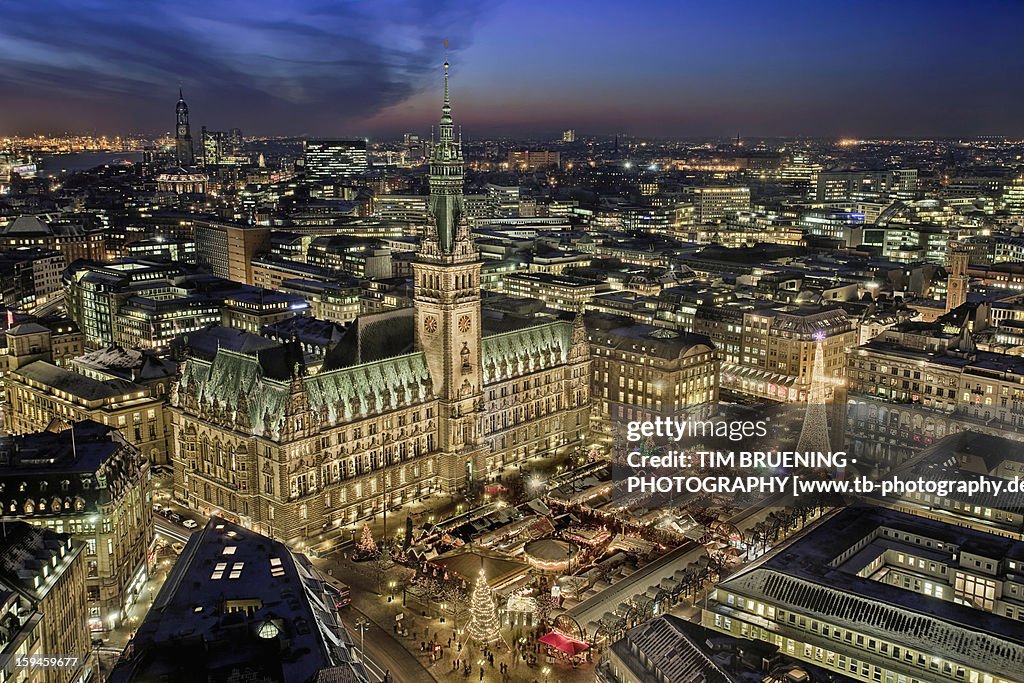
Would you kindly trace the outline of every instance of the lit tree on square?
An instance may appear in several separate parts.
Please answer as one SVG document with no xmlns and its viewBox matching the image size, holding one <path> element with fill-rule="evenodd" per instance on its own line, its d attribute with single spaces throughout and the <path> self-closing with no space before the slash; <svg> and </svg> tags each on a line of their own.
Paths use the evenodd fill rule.
<svg viewBox="0 0 1024 683">
<path fill-rule="evenodd" d="M 368 525 L 364 524 L 362 528 L 360 539 L 357 545 L 356 549 L 359 554 L 365 557 L 372 556 L 376 554 L 378 550 L 377 545 L 374 540 L 372 533 Z"/>
<path fill-rule="evenodd" d="M 470 619 L 466 632 L 474 639 L 481 642 L 488 643 L 500 640 L 499 623 L 493 592 L 487 581 L 485 570 L 481 568 L 472 593 L 470 604 Z"/>
</svg>

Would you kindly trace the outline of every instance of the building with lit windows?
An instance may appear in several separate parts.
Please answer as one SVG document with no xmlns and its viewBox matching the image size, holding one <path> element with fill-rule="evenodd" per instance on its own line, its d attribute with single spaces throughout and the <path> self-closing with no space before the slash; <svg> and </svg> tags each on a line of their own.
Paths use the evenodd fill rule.
<svg viewBox="0 0 1024 683">
<path fill-rule="evenodd" d="M 142 291 L 126 300 L 118 309 L 114 319 L 115 326 L 113 342 L 127 348 L 137 348 L 157 351 L 167 349 L 175 338 L 204 328 L 209 325 L 219 323 L 222 318 L 222 303 L 218 300 L 205 296 L 190 295 L 172 288 L 159 287 L 149 291 Z"/>
<path fill-rule="evenodd" d="M 157 177 L 157 191 L 162 192 L 167 192 L 181 195 L 206 194 L 209 183 L 209 177 L 204 173 L 196 169 L 179 167 L 162 172 Z"/>
<path fill-rule="evenodd" d="M 226 327 L 244 330 L 256 334 L 266 325 L 271 325 L 295 316 L 309 314 L 310 307 L 303 296 L 282 291 L 263 290 L 252 288 L 228 294 L 223 300 L 221 324 Z"/>
<path fill-rule="evenodd" d="M 527 297 L 542 300 L 550 308 L 568 312 L 579 311 L 597 294 L 611 291 L 608 283 L 584 277 L 538 272 L 506 273 L 503 278 L 503 292 L 511 296 Z"/>
<path fill-rule="evenodd" d="M 912 197 L 917 190 L 918 169 L 886 169 L 882 170 L 848 171 L 819 171 L 816 180 L 816 201 L 838 201 L 854 199 L 867 199 L 883 197 Z"/>
<path fill-rule="evenodd" d="M 86 602 L 84 544 L 73 540 L 70 536 L 18 521 L 0 522 L 0 617 L 4 626 L 0 631 L 0 654 L 6 662 L 3 677 L 9 672 L 19 674 L 3 680 L 31 683 L 85 683 L 93 678 L 92 662 L 88 657 L 90 642 L 87 626 L 88 613 Z M 10 659 L 18 657 L 77 657 L 70 666 L 58 667 L 14 668 Z"/>
<path fill-rule="evenodd" d="M 316 182 L 329 182 L 364 174 L 368 171 L 367 142 L 363 139 L 355 140 L 309 140 L 304 143 L 304 160 L 307 178 Z"/>
<path fill-rule="evenodd" d="M 733 213 L 750 211 L 750 189 L 746 187 L 735 187 L 709 186 L 707 187 L 695 187 L 690 190 L 695 209 L 694 214 L 694 221 L 698 224 L 702 224 L 720 221 Z"/>
<path fill-rule="evenodd" d="M 74 423 L 74 438 L 70 430 L 36 433 L 0 439 L 0 489 L 3 493 L 5 518 L 14 517 L 62 534 L 66 533 L 83 542 L 90 631 L 100 631 L 118 626 L 124 614 L 139 596 L 148 575 L 147 555 L 152 537 L 152 517 L 148 495 L 149 462 L 115 430 L 91 421 Z"/>
<path fill-rule="evenodd" d="M 373 215 L 384 220 L 406 222 L 418 226 L 422 226 L 428 218 L 427 205 L 428 196 L 424 195 L 407 195 L 385 194 L 383 195 L 375 195 L 373 199 Z"/>
<path fill-rule="evenodd" d="M 6 333 L 7 345 L 4 371 L 29 360 L 46 359 L 62 367 L 68 367 L 74 358 L 82 354 L 83 350 L 82 336 L 73 322 L 66 319 L 44 319 L 45 324 L 34 322 L 21 323 L 10 328 Z"/>
<path fill-rule="evenodd" d="M 523 170 L 531 171 L 551 167 L 557 168 L 560 164 L 560 154 L 558 151 L 544 150 L 511 150 L 508 154 L 507 162 L 510 169 Z"/>
<path fill-rule="evenodd" d="M 81 364 L 65 367 L 54 364 L 49 347 L 40 345 L 45 341 L 41 336 L 38 345 L 19 345 L 8 354 L 8 371 L 5 377 L 6 405 L 4 411 L 5 428 L 10 435 L 27 434 L 65 426 L 83 420 L 91 420 L 116 429 L 152 463 L 166 463 L 168 427 L 165 420 L 165 396 L 171 385 L 173 368 L 170 363 L 122 349 L 86 356 Z M 127 368 L 121 359 L 129 354 L 136 359 Z"/>
<path fill-rule="evenodd" d="M 719 584 L 702 613 L 702 625 L 730 635 L 769 642 L 779 647 L 781 653 L 865 682 L 916 683 L 1013 683 L 1024 664 L 1024 631 L 1020 626 L 1024 611 L 1024 585 L 1020 578 L 1024 543 L 883 508 L 847 507 L 776 553 L 736 573 Z"/>
<path fill-rule="evenodd" d="M 951 243 L 950 231 L 940 226 L 897 223 L 893 222 L 883 225 L 865 226 L 860 230 L 861 238 L 859 244 L 878 248 L 884 258 L 903 263 L 916 263 L 924 261 L 935 263 L 945 263 L 947 251 Z"/>
<path fill-rule="evenodd" d="M 815 209 L 802 212 L 798 222 L 800 229 L 807 235 L 834 240 L 844 246 L 857 246 L 863 238 L 863 227 L 865 223 L 865 217 L 862 212 L 842 209 Z"/>
<path fill-rule="evenodd" d="M 186 268 L 178 264 L 139 260 L 122 260 L 110 263 L 83 261 L 74 264 L 64 271 L 65 303 L 68 314 L 79 326 L 87 346 L 96 348 L 115 343 L 119 328 L 117 318 L 122 308 L 134 297 L 145 297 L 148 291 L 158 300 L 173 298 L 172 282 L 187 273 Z M 148 314 L 141 312 L 144 319 Z"/>
<path fill-rule="evenodd" d="M 848 431 L 858 437 L 849 444 L 856 455 L 891 466 L 899 465 L 915 450 L 930 445 L 950 434 L 967 429 L 1020 441 L 1024 424 L 1024 361 L 1018 356 L 979 350 L 967 328 L 953 338 L 933 342 L 927 347 L 917 346 L 894 331 L 853 349 L 849 356 L 847 373 L 849 381 Z"/>
<path fill-rule="evenodd" d="M 301 296 L 309 303 L 309 311 L 313 318 L 338 323 L 347 323 L 356 319 L 360 313 L 361 289 L 356 285 L 348 285 L 340 283 L 326 282 L 298 278 L 283 280 L 278 287 L 281 291 Z"/>
<path fill-rule="evenodd" d="M 489 328 L 481 306 L 481 261 L 472 240 L 463 208 L 463 162 L 461 146 L 454 136 L 446 79 L 439 140 L 433 147 L 430 171 L 430 220 L 413 263 L 413 307 L 359 318 L 351 344 L 339 344 L 329 351 L 315 374 L 306 370 L 303 351 L 295 341 L 250 353 L 220 348 L 211 358 L 189 357 L 171 401 L 174 418 L 174 490 L 176 498 L 205 513 L 219 512 L 274 538 L 296 540 L 347 525 L 377 512 L 442 491 L 457 491 L 471 481 L 494 479 L 508 467 L 535 457 L 580 449 L 588 432 L 590 400 L 590 355 L 582 319 L 536 318 L 499 331 Z"/>
<path fill-rule="evenodd" d="M 805 402 L 811 385 L 816 345 L 821 343 L 826 375 L 835 380 L 835 389 L 841 389 L 846 370 L 846 352 L 856 344 L 858 335 L 856 323 L 843 309 L 817 306 L 756 305 L 746 301 L 732 301 L 720 305 L 704 304 L 697 307 L 692 331 L 708 336 L 719 351 L 721 361 L 721 388 L 748 397 L 781 402 Z M 837 395 L 838 403 L 843 403 L 842 397 Z"/>
<path fill-rule="evenodd" d="M 1006 493 L 1014 480 L 1024 472 L 1024 442 L 969 430 L 948 435 L 912 457 L 907 463 L 891 471 L 888 476 L 904 481 L 969 481 L 1001 485 L 1003 494 L 980 493 L 975 496 L 955 490 L 944 496 L 921 491 L 899 492 L 886 496 L 872 494 L 867 496 L 872 504 L 896 509 L 903 512 L 972 528 L 979 531 L 1002 535 L 1018 540 L 1024 540 L 1024 508 L 1020 503 L 1022 494 Z"/>
<path fill-rule="evenodd" d="M 589 313 L 585 318 L 591 350 L 593 415 L 596 420 L 606 422 L 602 426 L 608 433 L 618 424 L 638 420 L 651 421 L 662 418 L 677 418 L 697 407 L 714 404 L 718 401 L 719 363 L 710 338 L 632 322 L 629 318 Z"/>
<path fill-rule="evenodd" d="M 64 256 L 60 252 L 34 247 L 26 247 L 12 251 L 0 251 L 0 298 L 4 307 L 17 309 L 30 313 L 47 308 L 51 308 L 58 302 L 63 294 L 61 276 L 65 266 Z"/>
<path fill-rule="evenodd" d="M 250 285 L 254 284 L 252 260 L 259 253 L 270 249 L 270 228 L 265 226 L 236 224 L 206 220 L 196 220 L 193 228 L 196 245 L 197 263 L 214 275 L 237 282 Z"/>
<path fill-rule="evenodd" d="M 79 225 L 56 222 L 47 222 L 37 216 L 24 215 L 16 217 L 0 229 L 0 251 L 16 250 L 26 247 L 35 247 L 57 251 L 63 254 L 65 263 L 69 264 L 79 259 L 94 259 L 101 260 L 107 258 L 105 234 L 100 230 L 88 230 Z"/>
</svg>

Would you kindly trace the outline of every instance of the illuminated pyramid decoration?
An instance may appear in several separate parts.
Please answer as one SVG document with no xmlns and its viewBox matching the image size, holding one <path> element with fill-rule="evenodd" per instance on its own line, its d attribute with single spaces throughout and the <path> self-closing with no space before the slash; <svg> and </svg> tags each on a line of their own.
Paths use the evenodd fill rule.
<svg viewBox="0 0 1024 683">
<path fill-rule="evenodd" d="M 802 452 L 821 452 L 825 453 L 831 451 L 831 442 L 828 425 L 827 406 L 829 395 L 829 381 L 824 370 L 823 347 L 824 335 L 820 332 L 815 335 L 816 343 L 810 390 L 808 396 L 807 405 L 802 427 L 796 450 Z"/>
<path fill-rule="evenodd" d="M 499 622 L 493 592 L 487 581 L 485 572 L 482 567 L 475 583 L 470 602 L 470 619 L 466 632 L 475 640 L 486 643 L 502 640 L 499 630 Z"/>
</svg>

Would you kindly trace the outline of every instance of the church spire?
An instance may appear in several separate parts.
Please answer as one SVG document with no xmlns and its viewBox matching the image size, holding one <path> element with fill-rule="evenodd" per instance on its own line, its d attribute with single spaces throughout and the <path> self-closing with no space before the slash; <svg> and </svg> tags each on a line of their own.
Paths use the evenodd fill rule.
<svg viewBox="0 0 1024 683">
<path fill-rule="evenodd" d="M 176 105 L 175 152 L 177 164 L 181 167 L 186 167 L 194 164 L 194 157 L 191 134 L 190 134 L 189 111 L 188 106 L 183 97 L 183 91 L 179 81 L 179 99 Z"/>
</svg>

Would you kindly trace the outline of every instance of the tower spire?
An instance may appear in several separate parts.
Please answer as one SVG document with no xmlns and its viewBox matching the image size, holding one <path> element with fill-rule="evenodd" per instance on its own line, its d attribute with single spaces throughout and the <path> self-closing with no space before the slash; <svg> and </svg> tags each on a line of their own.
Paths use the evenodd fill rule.
<svg viewBox="0 0 1024 683">
<path fill-rule="evenodd" d="M 449 85 L 448 81 L 449 77 L 449 63 L 446 61 L 443 66 L 444 68 L 444 86 L 443 107 L 443 111 L 450 111 Z"/>
<path fill-rule="evenodd" d="M 443 254 L 449 255 L 453 253 L 460 233 L 464 212 L 463 185 L 464 181 L 463 158 L 460 140 L 455 139 L 449 92 L 449 64 L 446 60 L 443 65 L 444 90 L 441 116 L 438 128 L 438 139 L 435 144 L 432 136 L 430 167 L 430 192 L 429 207 L 435 230 L 429 236 Z"/>
<path fill-rule="evenodd" d="M 176 105 L 175 151 L 177 164 L 183 168 L 194 164 L 194 157 L 190 129 L 188 104 L 184 101 L 182 86 L 179 80 L 179 99 Z"/>
</svg>

